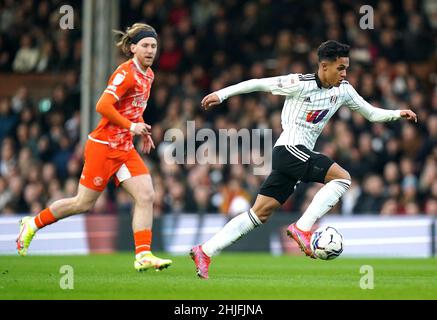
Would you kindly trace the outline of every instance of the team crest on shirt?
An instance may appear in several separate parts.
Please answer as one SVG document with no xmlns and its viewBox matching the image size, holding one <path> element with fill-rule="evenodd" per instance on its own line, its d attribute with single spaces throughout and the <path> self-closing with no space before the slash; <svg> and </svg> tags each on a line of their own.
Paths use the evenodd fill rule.
<svg viewBox="0 0 437 320">
<path fill-rule="evenodd" d="M 103 184 L 103 180 L 102 178 L 98 176 L 99 177 L 95 177 L 93 180 L 94 185 L 97 186 L 101 186 Z"/>
<path fill-rule="evenodd" d="M 337 102 L 337 98 L 339 98 L 335 95 L 330 97 L 330 102 L 331 104 L 335 104 Z"/>
</svg>

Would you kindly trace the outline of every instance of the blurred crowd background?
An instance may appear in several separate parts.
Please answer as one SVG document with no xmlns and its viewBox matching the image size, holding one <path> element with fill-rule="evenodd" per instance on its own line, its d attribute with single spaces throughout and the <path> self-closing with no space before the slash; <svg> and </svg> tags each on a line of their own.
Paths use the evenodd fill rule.
<svg viewBox="0 0 437 320">
<path fill-rule="evenodd" d="M 317 67 L 316 48 L 326 39 L 334 39 L 351 45 L 350 64 L 347 79 L 368 102 L 385 109 L 413 109 L 418 115 L 418 123 L 403 121 L 388 123 L 370 123 L 360 115 L 342 107 L 328 124 L 320 137 L 315 149 L 331 157 L 351 173 L 353 186 L 332 211 L 339 214 L 422 215 L 437 215 L 437 2 L 432 0 L 364 1 L 341 0 L 337 1 L 213 0 L 120 0 L 120 30 L 136 22 L 145 22 L 155 27 L 159 35 L 159 54 L 153 67 L 156 78 L 144 118 L 153 128 L 153 136 L 158 148 L 144 158 L 151 171 L 155 192 L 155 216 L 178 213 L 216 213 L 232 216 L 248 208 L 252 203 L 265 176 L 253 175 L 253 165 L 170 165 L 163 160 L 164 134 L 168 129 L 179 128 L 185 132 L 187 121 L 195 120 L 196 129 L 272 129 L 274 142 L 281 132 L 280 116 L 284 98 L 266 93 L 256 93 L 234 97 L 209 112 L 201 110 L 200 101 L 207 93 L 244 80 L 292 73 L 314 73 Z M 83 146 L 80 142 L 80 73 L 82 42 L 81 37 L 81 1 L 35 0 L 0 0 L 0 73 L 62 74 L 62 80 L 53 87 L 49 96 L 37 99 L 29 93 L 29 87 L 22 86 L 7 96 L 0 96 L 0 213 L 4 215 L 13 213 L 38 212 L 55 200 L 75 195 L 82 167 Z M 131 208 L 130 197 L 111 183 L 99 199 L 92 212 L 112 214 L 128 212 Z M 279 212 L 303 212 L 321 185 L 302 183 Z M 59 6 L 69 3 L 75 10 L 75 29 L 59 30 Z M 372 5 L 374 16 L 374 29 L 361 30 L 361 5 Z M 126 58 L 120 55 L 119 62 Z"/>
</svg>

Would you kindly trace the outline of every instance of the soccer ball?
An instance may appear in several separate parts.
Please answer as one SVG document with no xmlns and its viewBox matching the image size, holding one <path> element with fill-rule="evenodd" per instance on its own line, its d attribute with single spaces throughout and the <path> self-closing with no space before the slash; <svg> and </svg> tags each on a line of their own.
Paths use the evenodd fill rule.
<svg viewBox="0 0 437 320">
<path fill-rule="evenodd" d="M 311 245 L 311 249 L 317 258 L 324 260 L 331 260 L 336 258 L 342 253 L 343 249 L 343 236 L 334 228 L 330 226 L 326 226 L 317 229 L 312 235 L 310 245 Z"/>
</svg>

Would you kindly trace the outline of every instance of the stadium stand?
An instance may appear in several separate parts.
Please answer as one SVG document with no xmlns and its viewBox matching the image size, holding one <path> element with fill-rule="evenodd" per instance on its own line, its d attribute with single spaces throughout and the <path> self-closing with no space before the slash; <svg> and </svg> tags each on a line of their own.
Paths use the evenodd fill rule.
<svg viewBox="0 0 437 320">
<path fill-rule="evenodd" d="M 370 123 L 357 114 L 341 109 L 330 122 L 320 137 L 316 149 L 330 156 L 348 170 L 353 178 L 353 186 L 333 211 L 345 215 L 368 213 L 387 215 L 437 215 L 437 27 L 437 9 L 432 1 L 313 1 L 233 0 L 217 1 L 207 0 L 191 1 L 132 0 L 121 1 L 120 30 L 137 21 L 145 21 L 156 28 L 160 37 L 160 54 L 154 66 L 156 77 L 144 119 L 153 126 L 153 138 L 159 145 L 167 129 L 184 128 L 187 120 L 196 120 L 196 128 L 206 127 L 214 129 L 271 128 L 275 140 L 281 131 L 280 117 L 282 98 L 266 94 L 254 94 L 230 98 L 224 105 L 209 112 L 200 110 L 200 100 L 206 93 L 243 80 L 297 72 L 308 73 L 315 71 L 316 61 L 315 48 L 327 38 L 351 44 L 351 65 L 347 79 L 366 100 L 377 106 L 388 109 L 412 108 L 420 117 L 417 125 L 404 122 L 386 124 Z M 83 153 L 79 140 L 80 120 L 80 77 L 81 35 L 79 22 L 74 30 L 60 31 L 56 25 L 61 4 L 68 3 L 72 5 L 80 22 L 80 1 L 36 0 L 0 0 L 0 211 L 2 215 L 30 212 L 37 213 L 53 200 L 74 194 L 80 173 Z M 201 213 L 212 212 L 233 215 L 232 206 L 243 207 L 251 203 L 264 177 L 253 175 L 252 165 L 168 165 L 163 160 L 162 146 L 144 159 L 151 169 L 156 193 L 155 212 L 156 216 L 182 212 Z M 107 214 L 130 211 L 129 196 L 111 185 L 92 212 Z M 302 212 L 320 186 L 315 184 L 301 185 L 281 210 L 287 212 Z M 360 8 L 364 3 L 374 7 L 374 30 L 359 29 Z"/>
</svg>

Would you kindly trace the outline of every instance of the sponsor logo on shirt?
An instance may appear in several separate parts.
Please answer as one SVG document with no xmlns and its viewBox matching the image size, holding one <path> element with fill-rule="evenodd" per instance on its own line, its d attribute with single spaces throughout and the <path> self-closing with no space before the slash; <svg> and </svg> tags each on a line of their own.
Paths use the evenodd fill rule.
<svg viewBox="0 0 437 320">
<path fill-rule="evenodd" d="M 306 121 L 311 123 L 316 124 L 320 122 L 326 115 L 329 111 L 329 109 L 324 109 L 326 110 L 320 110 L 312 111 L 308 112 L 306 119 Z"/>
</svg>

